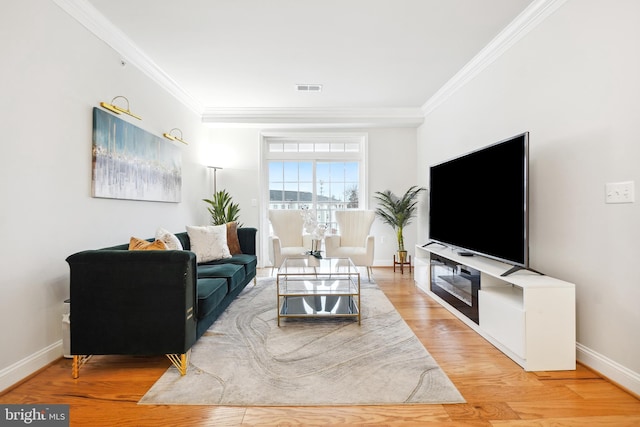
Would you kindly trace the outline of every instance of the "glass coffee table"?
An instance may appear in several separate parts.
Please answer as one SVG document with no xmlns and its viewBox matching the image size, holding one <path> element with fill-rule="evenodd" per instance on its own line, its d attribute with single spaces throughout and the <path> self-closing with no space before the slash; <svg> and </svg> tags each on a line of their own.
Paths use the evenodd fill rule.
<svg viewBox="0 0 640 427">
<path fill-rule="evenodd" d="M 361 324 L 360 303 L 360 275 L 356 267 L 349 258 L 326 258 L 320 259 L 310 256 L 306 258 L 287 258 L 278 270 L 277 275 L 277 295 L 278 327 L 282 318 L 297 318 L 312 317 L 317 318 L 340 317 L 355 318 Z"/>
</svg>

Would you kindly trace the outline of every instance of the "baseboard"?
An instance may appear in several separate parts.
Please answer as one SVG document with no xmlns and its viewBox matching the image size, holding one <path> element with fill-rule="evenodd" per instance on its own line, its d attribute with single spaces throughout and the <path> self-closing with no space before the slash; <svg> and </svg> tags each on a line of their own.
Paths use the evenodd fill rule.
<svg viewBox="0 0 640 427">
<path fill-rule="evenodd" d="M 590 369 L 594 370 L 607 379 L 638 397 L 640 396 L 640 374 L 631 370 L 608 358 L 579 343 L 576 343 L 576 360 Z M 434 299 L 444 307 L 448 309 L 448 304 L 442 300 L 435 294 L 431 292 L 427 285 L 416 282 L 417 287 Z M 451 309 L 450 311 L 470 327 L 476 331 L 478 328 L 462 315 Z"/>
<path fill-rule="evenodd" d="M 26 378 L 52 362 L 60 358 L 63 354 L 63 350 L 62 339 L 39 351 L 1 370 L 0 371 L 0 393 Z"/>
<path fill-rule="evenodd" d="M 640 396 L 640 374 L 631 370 L 579 343 L 576 343 L 576 350 L 577 360 L 581 363 L 605 377 L 636 396 Z"/>
</svg>

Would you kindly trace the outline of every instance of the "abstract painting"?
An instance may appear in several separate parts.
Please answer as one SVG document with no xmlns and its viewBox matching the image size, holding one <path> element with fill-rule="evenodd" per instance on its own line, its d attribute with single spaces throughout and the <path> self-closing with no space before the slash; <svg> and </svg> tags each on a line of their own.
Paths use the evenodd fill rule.
<svg viewBox="0 0 640 427">
<path fill-rule="evenodd" d="M 180 148 L 165 140 L 94 106 L 93 113 L 92 181 L 92 197 L 167 202 L 180 202 L 182 181 Z"/>
</svg>

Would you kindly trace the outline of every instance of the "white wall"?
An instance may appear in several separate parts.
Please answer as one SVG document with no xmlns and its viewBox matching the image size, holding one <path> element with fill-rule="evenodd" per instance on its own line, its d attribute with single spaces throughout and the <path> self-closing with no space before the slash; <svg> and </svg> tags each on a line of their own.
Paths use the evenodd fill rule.
<svg viewBox="0 0 640 427">
<path fill-rule="evenodd" d="M 224 169 L 217 171 L 217 191 L 224 190 L 228 191 L 240 208 L 239 222 L 246 226 L 261 228 L 259 207 L 262 203 L 260 191 L 260 130 L 256 128 L 218 128 L 209 130 L 209 145 L 205 147 L 205 153 L 203 157 L 209 165 L 219 166 Z M 209 197 L 213 192 L 212 183 L 209 189 Z"/>
<path fill-rule="evenodd" d="M 373 197 L 375 192 L 389 190 L 398 196 L 402 196 L 410 186 L 417 184 L 417 170 L 420 166 L 415 161 L 417 130 L 410 128 L 395 128 L 391 129 L 369 129 L 369 209 L 376 209 L 379 205 Z M 397 250 L 397 240 L 396 235 L 392 228 L 377 218 L 372 227 L 372 233 L 375 237 L 376 241 L 374 265 L 381 266 L 393 265 L 393 256 Z M 405 247 L 413 258 L 416 241 L 416 225 L 418 221 L 417 216 L 410 225 L 406 227 L 404 231 Z"/>
<path fill-rule="evenodd" d="M 10 13 L 0 14 L 0 51 L 5 61 L 1 74 L 2 82 L 2 166 L 0 170 L 0 234 L 5 242 L 0 247 L 2 266 L 0 276 L 0 391 L 61 355 L 61 321 L 62 303 L 69 295 L 67 256 L 76 251 L 127 242 L 130 236 L 151 237 L 159 225 L 173 231 L 183 231 L 187 223 L 203 223 L 207 213 L 198 201 L 207 195 L 207 170 L 201 164 L 199 147 L 207 138 L 208 130 L 201 125 L 199 116 L 184 107 L 132 66 L 121 67 L 120 56 L 50 1 L 24 0 L 12 3 Z M 131 111 L 142 116 L 142 121 L 131 119 L 134 124 L 158 136 L 176 126 L 181 128 L 189 146 L 181 146 L 183 175 L 182 203 L 166 203 L 97 199 L 91 197 L 92 108 L 102 101 L 108 102 L 118 94 L 129 98 Z"/>
<path fill-rule="evenodd" d="M 261 193 L 260 178 L 261 153 L 260 148 L 262 128 L 216 128 L 210 130 L 210 138 L 216 149 L 204 155 L 209 164 L 221 166 L 225 169 L 218 171 L 217 190 L 226 189 L 240 205 L 241 210 L 240 221 L 263 230 L 268 230 L 266 212 L 261 212 L 259 207 L 264 205 L 266 195 Z M 366 129 L 349 130 L 349 132 L 366 133 L 368 137 L 368 209 L 377 208 L 377 202 L 372 198 L 373 192 L 389 189 L 399 195 L 416 183 L 417 176 L 415 158 L 417 133 L 415 128 L 372 128 Z M 392 265 L 393 255 L 397 248 L 395 235 L 392 228 L 376 219 L 372 228 L 372 233 L 376 238 L 375 265 Z M 405 245 L 411 254 L 415 245 L 416 225 L 410 225 L 405 232 Z M 264 255 L 259 259 L 263 266 L 268 264 L 266 237 L 259 233 Z M 330 132 L 344 132 L 344 129 L 325 129 L 321 130 L 305 130 L 312 133 Z M 302 129 L 294 129 L 295 133 L 306 132 Z M 253 206 L 252 201 L 257 200 L 257 206 Z"/>
<path fill-rule="evenodd" d="M 605 183 L 632 180 L 640 192 L 640 143 L 638 136 L 640 73 L 639 27 L 640 1 L 570 0 L 429 115 L 418 133 L 418 164 L 431 164 L 525 131 L 530 131 L 530 193 L 531 267 L 576 284 L 578 358 L 640 394 L 640 308 L 640 289 L 636 268 L 639 257 L 640 226 L 639 193 L 634 204 L 605 205 Z M 419 237 L 426 238 L 427 230 L 424 221 L 418 231 Z M 426 171 L 420 171 L 419 182 L 428 185 Z"/>
</svg>

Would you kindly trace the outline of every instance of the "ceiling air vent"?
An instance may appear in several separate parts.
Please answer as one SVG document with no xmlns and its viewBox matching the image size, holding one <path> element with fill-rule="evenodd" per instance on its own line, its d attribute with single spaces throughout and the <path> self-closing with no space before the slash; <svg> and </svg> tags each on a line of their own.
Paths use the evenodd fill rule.
<svg viewBox="0 0 640 427">
<path fill-rule="evenodd" d="M 322 85 L 320 84 L 297 84 L 296 86 L 296 90 L 300 92 L 321 92 L 322 90 Z"/>
</svg>

